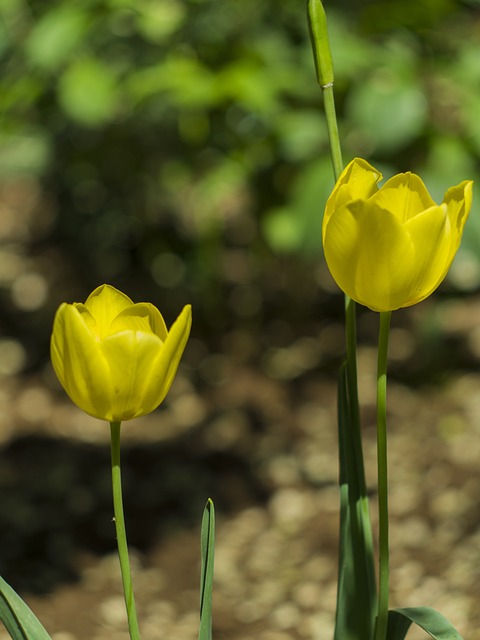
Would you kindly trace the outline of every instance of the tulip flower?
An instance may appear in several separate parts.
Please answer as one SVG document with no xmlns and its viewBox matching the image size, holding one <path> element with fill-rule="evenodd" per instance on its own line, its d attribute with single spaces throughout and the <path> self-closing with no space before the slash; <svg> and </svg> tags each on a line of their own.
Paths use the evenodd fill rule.
<svg viewBox="0 0 480 640">
<path fill-rule="evenodd" d="M 186 306 L 168 332 L 159 310 L 150 303 L 134 304 L 129 297 L 109 285 L 102 285 L 92 292 L 85 303 L 62 304 L 56 312 L 51 341 L 51 356 L 54 369 L 63 387 L 73 402 L 88 414 L 100 419 L 119 422 L 148 414 L 163 401 L 172 383 L 189 335 L 191 324 L 191 306 Z"/>
<path fill-rule="evenodd" d="M 415 304 L 425 299 L 437 288 L 446 276 L 460 244 L 463 230 L 472 202 L 472 181 L 465 181 L 447 191 L 441 204 L 437 205 L 430 196 L 422 180 L 411 172 L 395 175 L 379 188 L 378 183 L 383 176 L 363 159 L 354 159 L 344 170 L 327 202 L 323 222 L 323 242 L 326 261 L 333 277 L 340 288 L 355 301 L 377 311 L 390 311 Z"/>
</svg>

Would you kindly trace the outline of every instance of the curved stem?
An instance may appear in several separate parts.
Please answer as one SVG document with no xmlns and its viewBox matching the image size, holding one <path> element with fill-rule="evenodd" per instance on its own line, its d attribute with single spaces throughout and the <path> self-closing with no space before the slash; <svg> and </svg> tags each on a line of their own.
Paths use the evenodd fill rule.
<svg viewBox="0 0 480 640">
<path fill-rule="evenodd" d="M 121 422 L 111 422 L 111 450 L 112 482 L 115 524 L 118 550 L 127 615 L 130 636 L 131 640 L 140 640 L 140 636 L 133 591 L 124 518 L 122 492 L 120 458 L 120 436 Z"/>
<path fill-rule="evenodd" d="M 388 511 L 388 481 L 387 448 L 386 401 L 387 379 L 387 359 L 389 332 L 391 312 L 381 312 L 380 317 L 380 326 L 378 346 L 377 385 L 377 449 L 378 483 L 379 540 L 379 591 L 378 608 L 375 633 L 375 640 L 386 640 L 389 599 L 389 534 Z"/>
</svg>

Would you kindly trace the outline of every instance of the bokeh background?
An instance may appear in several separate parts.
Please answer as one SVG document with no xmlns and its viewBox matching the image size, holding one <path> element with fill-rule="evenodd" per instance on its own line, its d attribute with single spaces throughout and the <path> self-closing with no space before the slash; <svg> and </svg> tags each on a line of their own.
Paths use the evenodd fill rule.
<svg viewBox="0 0 480 640">
<path fill-rule="evenodd" d="M 198 528 L 206 497 L 215 499 L 219 516 L 215 631 L 217 638 L 275 640 L 329 637 L 333 625 L 338 511 L 335 417 L 335 378 L 343 354 L 342 299 L 323 262 L 320 231 L 324 204 L 333 183 L 321 94 L 315 80 L 303 1 L 295 0 L 0 0 L 0 572 L 32 605 L 56 640 L 126 638 L 111 515 L 108 427 L 72 408 L 55 379 L 47 351 L 54 312 L 62 301 L 81 301 L 101 282 L 113 283 L 137 301 L 152 300 L 170 325 L 186 302 L 193 304 L 194 326 L 176 383 L 162 409 L 124 427 L 124 474 L 129 535 L 136 562 L 137 598 L 146 638 L 197 636 Z M 392 469 L 392 600 L 397 605 L 427 604 L 443 610 L 469 640 L 478 640 L 480 583 L 480 426 L 477 413 L 480 405 L 480 219 L 475 202 L 462 247 L 447 280 L 430 300 L 394 315 L 391 347 L 390 438 Z M 476 0 L 341 0 L 326 3 L 336 75 L 336 96 L 344 157 L 365 156 L 387 176 L 409 169 L 419 173 L 439 202 L 447 188 L 478 175 L 480 153 L 480 3 Z M 359 309 L 361 387 L 369 480 L 375 499 L 374 386 L 376 316 Z"/>
</svg>

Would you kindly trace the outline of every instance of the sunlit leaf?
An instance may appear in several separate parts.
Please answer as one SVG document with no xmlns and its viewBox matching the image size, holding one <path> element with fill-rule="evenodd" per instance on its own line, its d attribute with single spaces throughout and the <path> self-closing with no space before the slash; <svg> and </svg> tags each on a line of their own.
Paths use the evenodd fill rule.
<svg viewBox="0 0 480 640">
<path fill-rule="evenodd" d="M 349 97 L 349 116 L 357 129 L 357 133 L 364 137 L 371 150 L 380 151 L 391 151 L 404 147 L 422 131 L 427 119 L 427 103 L 424 93 L 414 77 L 408 74 L 402 74 L 391 68 L 384 67 L 379 69 L 365 82 L 361 82 L 354 87 Z"/>
<path fill-rule="evenodd" d="M 15 591 L 0 577 L 0 618 L 13 640 L 52 640 L 47 632 L 31 610 Z"/>
<path fill-rule="evenodd" d="M 441 614 L 437 611 L 429 607 L 416 607 L 414 608 L 407 608 L 397 609 L 389 611 L 388 618 L 387 640 L 404 640 L 409 629 L 412 623 L 420 627 L 436 640 L 464 640 L 458 632 L 448 620 Z"/>
<path fill-rule="evenodd" d="M 110 120 L 116 111 L 119 97 L 115 78 L 111 71 L 104 64 L 91 58 L 86 58 L 73 63 L 62 75 L 59 85 L 59 99 L 66 113 L 75 120 L 85 125 L 100 125 Z"/>
<path fill-rule="evenodd" d="M 177 30 L 183 23 L 186 13 L 185 5 L 179 0 L 159 0 L 138 5 L 137 21 L 138 29 L 146 39 L 156 42 L 162 42 Z"/>
<path fill-rule="evenodd" d="M 51 70 L 60 66 L 70 57 L 72 53 L 80 44 L 88 26 L 88 17 L 85 9 L 80 6 L 75 7 L 67 4 L 59 8 L 55 6 L 38 21 L 29 35 L 26 42 L 26 52 L 32 65 Z"/>
</svg>

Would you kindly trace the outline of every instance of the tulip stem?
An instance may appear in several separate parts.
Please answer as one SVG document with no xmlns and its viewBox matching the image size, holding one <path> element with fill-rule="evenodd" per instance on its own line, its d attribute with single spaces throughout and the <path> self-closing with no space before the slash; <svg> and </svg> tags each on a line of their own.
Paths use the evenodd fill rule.
<svg viewBox="0 0 480 640">
<path fill-rule="evenodd" d="M 375 634 L 375 640 L 385 640 L 387 631 L 389 596 L 389 533 L 388 510 L 388 483 L 386 411 L 387 371 L 387 363 L 388 345 L 391 311 L 380 313 L 380 325 L 378 347 L 377 376 L 377 454 L 378 476 L 378 503 L 379 525 L 379 595 Z"/>
<path fill-rule="evenodd" d="M 126 533 L 123 506 L 120 458 L 120 438 L 121 422 L 111 422 L 111 451 L 112 481 L 114 512 L 114 517 L 123 588 L 126 607 L 129 630 L 131 640 L 140 640 L 140 635 L 135 604 L 131 576 Z"/>
<path fill-rule="evenodd" d="M 361 635 L 366 637 L 371 635 L 377 599 L 373 553 L 373 539 L 366 486 L 359 406 L 357 372 L 356 304 L 349 296 L 345 295 L 346 364 L 347 389 L 349 416 L 349 437 L 351 444 L 352 458 L 350 462 L 350 471 L 349 491 L 355 504 L 352 510 L 351 536 L 358 544 L 353 562 L 355 568 L 356 584 L 363 582 L 361 613 L 357 618 L 357 624 L 362 625 Z M 343 170 L 342 154 L 335 106 L 333 68 L 330 82 L 321 83 L 333 170 L 335 181 L 338 180 Z M 322 34 L 325 45 L 329 47 L 326 32 Z M 337 595 L 337 614 L 342 606 Z M 337 640 L 339 632 L 336 625 L 335 632 L 335 640 Z"/>
<path fill-rule="evenodd" d="M 322 87 L 324 106 L 327 123 L 327 127 L 330 145 L 330 149 L 334 174 L 335 181 L 337 181 L 343 169 L 343 164 L 335 106 L 333 82 L 331 84 Z"/>
</svg>

